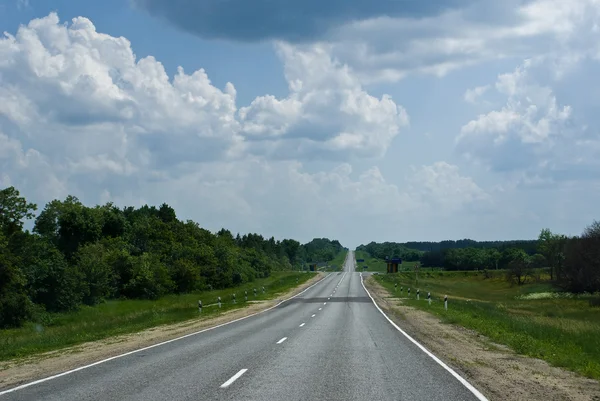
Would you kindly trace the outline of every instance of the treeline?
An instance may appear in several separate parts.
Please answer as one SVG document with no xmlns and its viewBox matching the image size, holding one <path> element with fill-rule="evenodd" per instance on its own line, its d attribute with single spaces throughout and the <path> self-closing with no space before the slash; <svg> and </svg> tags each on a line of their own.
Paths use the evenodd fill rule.
<svg viewBox="0 0 600 401">
<path fill-rule="evenodd" d="M 411 249 L 400 243 L 388 242 L 380 243 L 372 242 L 366 245 L 361 245 L 356 248 L 357 251 L 362 251 L 366 252 L 375 258 L 384 259 L 387 257 L 392 258 L 401 258 L 407 261 L 419 261 L 424 252 L 415 249 Z"/>
<path fill-rule="evenodd" d="M 342 251 L 347 249 L 340 244 L 338 240 L 330 240 L 326 238 L 316 238 L 303 246 L 302 252 L 300 254 L 300 258 L 307 263 L 314 263 L 331 261 Z"/>
<path fill-rule="evenodd" d="M 48 203 L 35 220 L 33 233 L 23 229 L 24 220 L 34 218 L 37 206 L 26 201 L 13 186 L 0 191 L 0 327 L 14 327 L 47 312 L 62 312 L 75 310 L 81 305 L 94 305 L 107 299 L 129 298 L 156 299 L 169 293 L 181 293 L 230 287 L 271 275 L 271 271 L 298 268 L 305 262 L 333 258 L 342 248 L 338 241 L 316 239 L 305 245 L 291 239 L 279 241 L 256 234 L 238 235 L 234 237 L 230 231 L 223 229 L 214 234 L 190 220 L 184 222 L 177 219 L 175 211 L 169 205 L 119 208 L 110 203 L 93 207 L 84 206 L 76 197 L 68 196 L 64 201 L 54 200 Z"/>
<path fill-rule="evenodd" d="M 439 267 L 449 270 L 504 269 L 508 280 L 519 285 L 524 283 L 541 269 L 546 269 L 552 282 L 558 287 L 570 292 L 593 292 L 600 291 L 600 222 L 593 222 L 580 236 L 570 237 L 554 233 L 547 229 L 542 230 L 537 240 L 525 241 L 491 241 L 481 242 L 469 240 L 430 242 L 389 243 L 361 245 L 356 249 L 367 252 L 374 257 L 382 259 L 386 257 L 401 257 L 406 261 L 419 260 L 422 267 Z M 409 245 L 421 249 L 410 249 Z"/>
<path fill-rule="evenodd" d="M 536 253 L 537 241 L 535 240 L 521 240 L 499 241 L 479 241 L 468 239 L 463 239 L 459 240 L 446 240 L 438 242 L 409 242 L 398 244 L 409 249 L 412 249 L 424 252 L 429 252 L 442 251 L 448 249 L 454 249 L 473 248 L 496 249 L 500 251 L 511 248 L 523 249 L 528 254 L 532 255 Z"/>
</svg>

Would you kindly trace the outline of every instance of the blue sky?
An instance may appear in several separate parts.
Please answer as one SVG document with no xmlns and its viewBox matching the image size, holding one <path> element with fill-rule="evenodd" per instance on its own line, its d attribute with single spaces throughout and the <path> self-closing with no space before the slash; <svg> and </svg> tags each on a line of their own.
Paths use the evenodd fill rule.
<svg viewBox="0 0 600 401">
<path fill-rule="evenodd" d="M 239 1 L 140 0 L 95 2 L 6 0 L 0 4 L 0 27 L 6 34 L 0 44 L 0 116 L 0 186 L 13 185 L 38 205 L 71 193 L 90 204 L 112 201 L 120 205 L 171 203 L 182 219 L 192 218 L 213 231 L 220 228 L 307 240 L 325 235 L 352 247 L 370 241 L 534 238 L 544 226 L 566 234 L 577 234 L 598 216 L 600 177 L 600 137 L 596 110 L 600 94 L 596 79 L 600 54 L 600 4 L 595 0 L 511 0 L 501 3 L 488 0 L 441 0 L 426 2 L 354 1 L 302 2 Z"/>
</svg>

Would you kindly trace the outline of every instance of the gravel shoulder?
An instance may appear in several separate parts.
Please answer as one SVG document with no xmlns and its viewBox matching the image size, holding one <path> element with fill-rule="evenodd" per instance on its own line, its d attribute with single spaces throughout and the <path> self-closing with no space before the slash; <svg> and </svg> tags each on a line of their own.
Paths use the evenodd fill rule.
<svg viewBox="0 0 600 401">
<path fill-rule="evenodd" d="M 253 303 L 246 307 L 226 312 L 214 318 L 198 320 L 191 320 L 171 325 L 159 326 L 136 333 L 108 338 L 98 341 L 90 342 L 67 348 L 9 361 L 0 362 L 0 391 L 5 389 L 70 370 L 105 359 L 179 337 L 222 324 L 259 312 L 274 306 L 282 300 L 290 298 L 326 276 L 322 272 L 314 277 L 287 292 L 279 294 L 275 299 Z"/>
<path fill-rule="evenodd" d="M 377 303 L 394 322 L 438 357 L 443 360 L 477 388 L 491 401 L 498 400 L 533 400 L 556 401 L 568 400 L 581 401 L 600 401 L 600 382 L 580 376 L 572 372 L 551 366 L 545 361 L 520 355 L 503 345 L 495 343 L 474 331 L 456 325 L 443 323 L 434 315 L 402 304 L 402 300 L 393 298 L 387 290 L 369 276 L 365 281 L 365 285 Z"/>
</svg>

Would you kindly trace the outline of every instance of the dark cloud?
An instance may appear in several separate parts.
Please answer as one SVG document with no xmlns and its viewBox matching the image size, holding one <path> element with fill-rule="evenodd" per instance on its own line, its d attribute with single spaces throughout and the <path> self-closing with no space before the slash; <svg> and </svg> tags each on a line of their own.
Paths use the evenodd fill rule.
<svg viewBox="0 0 600 401">
<path fill-rule="evenodd" d="M 381 16 L 404 17 L 421 17 L 435 15 L 447 10 L 469 5 L 480 0 L 300 0 L 133 0 L 134 5 L 152 15 L 166 20 L 184 30 L 203 37 L 210 38 L 228 39 L 247 42 L 274 39 L 284 40 L 297 43 L 316 39 L 324 35 L 332 28 L 348 22 Z"/>
</svg>

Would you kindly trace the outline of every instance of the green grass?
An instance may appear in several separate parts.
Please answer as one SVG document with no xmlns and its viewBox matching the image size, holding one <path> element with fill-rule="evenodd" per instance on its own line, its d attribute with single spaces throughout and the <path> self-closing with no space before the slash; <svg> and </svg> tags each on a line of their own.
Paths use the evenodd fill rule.
<svg viewBox="0 0 600 401">
<path fill-rule="evenodd" d="M 328 262 L 329 267 L 323 270 L 326 271 L 333 271 L 333 272 L 337 271 L 341 271 L 343 268 L 344 262 L 348 251 L 344 250 L 343 250 L 338 253 L 334 259 Z"/>
<path fill-rule="evenodd" d="M 271 277 L 231 289 L 181 295 L 170 295 L 155 301 L 143 300 L 114 300 L 92 307 L 85 307 L 76 312 L 60 314 L 50 314 L 45 323 L 29 323 L 20 329 L 0 330 L 0 360 L 7 360 L 62 348 L 118 335 L 136 332 L 159 325 L 175 323 L 193 319 L 204 319 L 215 316 L 226 311 L 246 306 L 244 299 L 244 291 L 248 292 L 248 301 L 270 299 L 313 277 L 315 273 L 285 272 L 274 272 Z M 202 300 L 204 306 L 200 317 L 198 310 L 198 300 Z M 236 294 L 237 302 L 234 306 L 232 302 L 232 293 Z M 222 308 L 218 309 L 217 302 L 219 296 L 222 300 Z M 258 290 L 255 298 L 253 288 Z M 261 290 L 264 285 L 265 293 Z"/>
<path fill-rule="evenodd" d="M 407 288 L 411 287 L 411 299 L 405 299 L 406 304 L 432 313 L 442 318 L 445 322 L 457 324 L 475 330 L 497 342 L 507 345 L 519 353 L 543 359 L 555 366 L 563 367 L 594 379 L 600 379 L 600 308 L 590 306 L 588 299 L 582 297 L 539 299 L 522 299 L 522 295 L 553 291 L 548 283 L 533 283 L 520 286 L 511 286 L 502 279 L 502 272 L 495 272 L 497 277 L 485 278 L 484 272 L 429 272 L 419 274 L 419 287 L 415 286 L 414 273 L 403 273 L 375 276 L 376 280 L 387 288 L 393 296 L 407 298 Z M 445 311 L 443 305 L 443 297 L 447 293 L 450 307 Z M 428 306 L 427 297 L 428 290 L 432 295 L 432 305 Z M 420 288 L 420 301 L 416 300 L 416 288 Z M 398 283 L 397 290 L 394 290 L 394 283 Z"/>
</svg>

